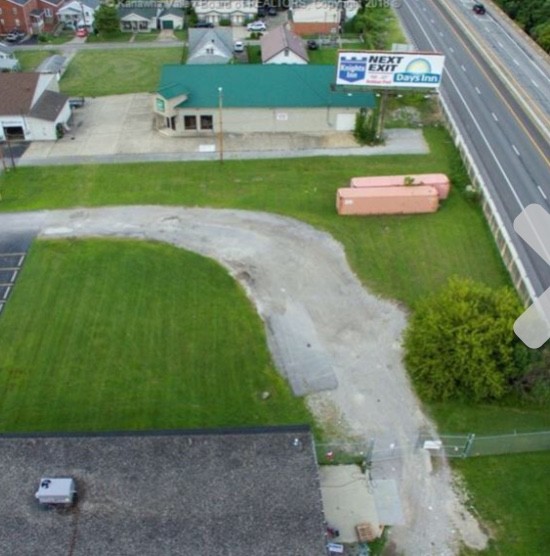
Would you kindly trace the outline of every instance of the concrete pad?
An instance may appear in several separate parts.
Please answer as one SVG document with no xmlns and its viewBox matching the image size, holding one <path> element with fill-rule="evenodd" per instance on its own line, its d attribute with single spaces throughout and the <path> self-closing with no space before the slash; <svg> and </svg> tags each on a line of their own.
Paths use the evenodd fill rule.
<svg viewBox="0 0 550 556">
<path fill-rule="evenodd" d="M 380 524 L 387 526 L 402 525 L 405 523 L 396 481 L 394 480 L 372 480 L 373 494 Z"/>
<path fill-rule="evenodd" d="M 338 542 L 353 543 L 358 541 L 355 526 L 369 522 L 374 528 L 380 527 L 374 498 L 370 490 L 367 476 L 363 474 L 357 465 L 338 465 L 336 466 L 320 466 L 320 473 L 321 490 L 325 515 L 328 526 L 339 530 Z"/>
</svg>

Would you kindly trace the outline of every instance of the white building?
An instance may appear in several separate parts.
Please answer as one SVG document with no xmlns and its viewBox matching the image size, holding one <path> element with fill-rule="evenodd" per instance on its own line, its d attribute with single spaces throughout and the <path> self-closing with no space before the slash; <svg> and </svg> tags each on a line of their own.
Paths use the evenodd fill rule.
<svg viewBox="0 0 550 556">
<path fill-rule="evenodd" d="M 13 139 L 32 141 L 54 140 L 58 138 L 57 126 L 66 127 L 71 116 L 71 110 L 68 97 L 59 93 L 59 87 L 55 74 L 23 73 L 0 73 L 0 140 Z"/>
<path fill-rule="evenodd" d="M 15 56 L 13 49 L 4 43 L 0 43 L 0 71 L 16 71 L 21 68 L 18 60 Z"/>
<path fill-rule="evenodd" d="M 72 25 L 76 28 L 80 27 L 84 27 L 90 31 L 92 30 L 96 11 L 100 5 L 100 0 L 74 0 L 69 2 L 59 9 L 57 13 L 58 20 L 63 23 Z"/>
<path fill-rule="evenodd" d="M 199 20 L 217 24 L 224 20 L 230 21 L 232 26 L 239 26 L 244 25 L 255 18 L 257 14 L 258 5 L 257 0 L 192 0 L 192 3 Z"/>
</svg>

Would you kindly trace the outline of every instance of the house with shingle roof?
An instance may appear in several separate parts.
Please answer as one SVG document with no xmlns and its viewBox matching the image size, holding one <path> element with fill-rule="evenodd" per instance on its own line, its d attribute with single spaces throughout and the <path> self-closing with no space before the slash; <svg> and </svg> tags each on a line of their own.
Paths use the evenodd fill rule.
<svg viewBox="0 0 550 556">
<path fill-rule="evenodd" d="M 154 100 L 153 108 L 156 128 L 163 134 L 171 136 L 212 136 L 221 131 L 225 133 L 307 133 L 348 132 L 354 129 L 356 115 L 360 109 L 371 109 L 375 106 L 373 94 L 366 92 L 343 92 L 335 89 L 336 67 L 328 65 L 256 64 L 229 65 L 165 65 L 162 69 L 161 78 Z"/>
<path fill-rule="evenodd" d="M 29 141 L 56 140 L 57 134 L 56 128 L 59 124 L 66 127 L 71 116 L 68 96 L 59 93 L 59 87 L 54 74 L 27 73 L 0 73 L 0 140 L 11 139 L 21 139 Z"/>
<path fill-rule="evenodd" d="M 287 25 L 282 25 L 272 29 L 260 38 L 262 63 L 267 64 L 307 64 L 309 59 L 305 45 L 303 40 L 291 31 Z"/>
<path fill-rule="evenodd" d="M 148 32 L 157 29 L 157 18 L 161 11 L 158 2 L 144 2 L 139 1 L 135 2 L 128 2 L 125 4 L 119 4 L 118 8 L 118 12 L 120 20 L 120 27 L 122 31 L 137 32 Z"/>
<path fill-rule="evenodd" d="M 45 59 L 44 59 L 36 69 L 36 73 L 54 74 L 58 82 L 61 78 L 61 77 L 66 69 L 67 63 L 67 58 L 63 56 L 59 55 L 53 55 Z"/>
<path fill-rule="evenodd" d="M 189 64 L 227 64 L 233 57 L 233 40 L 231 28 L 216 28 L 212 29 L 192 28 L 187 32 L 189 33 L 188 46 L 189 52 L 186 63 Z"/>
</svg>

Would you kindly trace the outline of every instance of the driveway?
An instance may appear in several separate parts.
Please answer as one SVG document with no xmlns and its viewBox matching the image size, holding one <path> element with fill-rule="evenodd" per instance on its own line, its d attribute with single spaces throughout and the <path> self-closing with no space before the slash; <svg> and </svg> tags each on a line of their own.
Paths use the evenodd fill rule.
<svg viewBox="0 0 550 556">
<path fill-rule="evenodd" d="M 43 237 L 114 236 L 167 242 L 218 260 L 244 288 L 265 324 L 269 347 L 278 368 L 298 394 L 306 394 L 308 403 L 319 422 L 329 430 L 349 434 L 362 440 L 374 439 L 381 448 L 391 446 L 400 449 L 402 459 L 371 469 L 375 479 L 392 479 L 397 483 L 406 524 L 392 527 L 391 538 L 398 553 L 427 556 L 458 555 L 461 542 L 478 549 L 484 546 L 485 538 L 453 487 L 451 472 L 444 461 L 432 469 L 428 453 L 413 447 L 420 431 L 433 431 L 433 426 L 426 417 L 411 387 L 402 362 L 401 336 L 406 323 L 406 314 L 395 304 L 378 298 L 367 292 L 349 267 L 342 247 L 329 235 L 294 219 L 259 212 L 146 206 L 135 206 L 0 214 L 0 236 L 8 232 L 38 233 Z"/>
</svg>

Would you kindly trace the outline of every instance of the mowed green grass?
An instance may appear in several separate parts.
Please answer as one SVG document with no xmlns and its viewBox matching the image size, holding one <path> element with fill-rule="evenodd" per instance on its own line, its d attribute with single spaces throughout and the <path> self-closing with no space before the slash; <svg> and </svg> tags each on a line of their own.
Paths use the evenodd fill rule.
<svg viewBox="0 0 550 556">
<path fill-rule="evenodd" d="M 19 61 L 21 65 L 21 70 L 26 72 L 30 71 L 34 71 L 40 64 L 44 60 L 49 57 L 59 53 L 58 52 L 34 50 L 30 50 L 20 51 L 22 50 L 16 52 L 16 56 Z"/>
<path fill-rule="evenodd" d="M 271 363 L 261 321 L 241 289 L 222 267 L 212 260 L 163 244 L 116 240 L 35 241 L 16 286 L 0 318 L 0 429 L 5 432 L 24 431 L 84 431 L 185 428 L 304 423 L 313 422 L 302 400 L 295 397 Z M 265 390 L 272 395 L 265 401 L 260 398 Z"/>
<path fill-rule="evenodd" d="M 60 82 L 60 87 L 62 92 L 69 95 L 86 96 L 99 96 L 140 92 L 152 92 L 156 90 L 159 81 L 161 68 L 165 64 L 181 63 L 183 50 L 180 46 L 172 48 L 142 48 L 134 49 L 81 51 L 74 57 Z"/>
<path fill-rule="evenodd" d="M 159 163 L 20 168 L 0 178 L 1 210 L 32 210 L 61 207 L 142 204 L 182 205 L 269 211 L 297 218 L 329 232 L 344 245 L 349 261 L 360 277 L 373 291 L 410 305 L 441 287 L 453 275 L 470 277 L 493 286 L 508 284 L 508 277 L 480 209 L 466 200 L 457 190 L 468 181 L 449 137 L 443 129 L 430 129 L 425 132 L 432 150 L 430 155 L 409 156 L 346 157 L 268 160 L 226 161 L 223 165 L 216 162 Z M 451 176 L 455 190 L 437 213 L 427 215 L 372 217 L 341 217 L 336 214 L 335 205 L 336 189 L 347 185 L 351 176 L 423 172 L 444 172 Z"/>
</svg>

